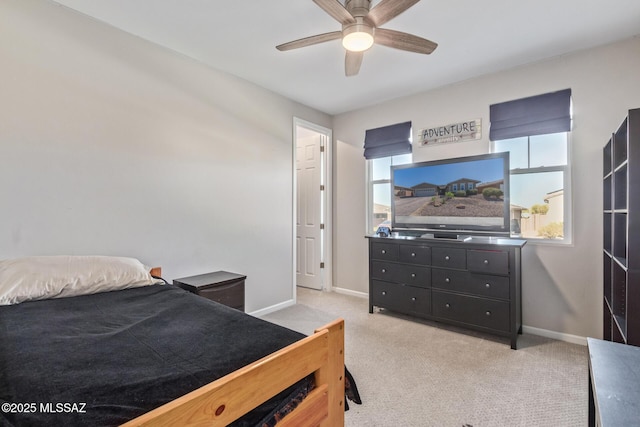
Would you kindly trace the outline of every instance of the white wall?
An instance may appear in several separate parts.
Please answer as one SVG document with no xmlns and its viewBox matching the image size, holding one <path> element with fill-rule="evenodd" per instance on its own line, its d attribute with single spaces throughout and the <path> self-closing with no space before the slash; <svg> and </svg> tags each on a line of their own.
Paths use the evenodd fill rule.
<svg viewBox="0 0 640 427">
<path fill-rule="evenodd" d="M 114 254 L 136 256 L 149 265 L 161 265 L 168 279 L 220 269 L 247 273 L 247 310 L 253 311 L 292 299 L 292 116 L 331 128 L 331 117 L 42 0 L 1 0 L 0 9 L 0 258 L 36 254 Z M 640 39 L 634 39 L 491 75 L 334 117 L 334 286 L 359 292 L 368 292 L 367 253 L 365 235 L 365 163 L 361 153 L 365 129 L 411 120 L 415 129 L 477 118 L 483 119 L 483 140 L 415 150 L 416 161 L 488 151 L 489 104 L 571 87 L 573 91 L 575 120 L 573 133 L 574 245 L 570 247 L 528 246 L 524 250 L 523 313 L 526 326 L 582 336 L 601 336 L 601 207 L 601 148 L 630 108 L 640 107 Z"/>
<path fill-rule="evenodd" d="M 365 162 L 361 154 L 365 129 L 411 120 L 415 131 L 422 128 L 482 118 L 482 140 L 424 148 L 414 147 L 414 161 L 422 161 L 488 152 L 489 108 L 491 104 L 568 88 L 572 88 L 574 121 L 572 136 L 574 235 L 572 247 L 527 244 L 523 253 L 523 323 L 528 327 L 583 337 L 590 336 L 601 337 L 602 331 L 602 148 L 630 109 L 640 107 L 640 37 L 621 42 L 486 76 L 334 117 L 335 161 L 334 177 L 336 184 L 334 211 L 336 219 L 334 259 L 337 265 L 334 286 L 358 292 L 368 292 L 367 243 L 365 239 Z"/>
<path fill-rule="evenodd" d="M 46 1 L 38 0 L 1 0 L 0 11 L 0 258 L 41 254 L 116 254 L 136 257 L 148 265 L 161 266 L 167 279 L 217 270 L 227 270 L 246 274 L 246 310 L 253 311 L 292 300 L 293 161 L 292 132 L 294 116 L 329 127 L 331 118 L 265 90 Z"/>
</svg>

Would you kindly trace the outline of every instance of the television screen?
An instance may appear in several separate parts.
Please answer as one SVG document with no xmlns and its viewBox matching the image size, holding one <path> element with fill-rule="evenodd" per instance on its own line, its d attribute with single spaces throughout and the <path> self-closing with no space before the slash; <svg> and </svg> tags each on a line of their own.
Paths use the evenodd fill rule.
<svg viewBox="0 0 640 427">
<path fill-rule="evenodd" d="M 509 205 L 509 153 L 505 152 L 396 166 L 391 167 L 392 207 L 392 228 L 398 228 L 458 232 L 484 232 L 509 235 L 510 216 Z"/>
</svg>

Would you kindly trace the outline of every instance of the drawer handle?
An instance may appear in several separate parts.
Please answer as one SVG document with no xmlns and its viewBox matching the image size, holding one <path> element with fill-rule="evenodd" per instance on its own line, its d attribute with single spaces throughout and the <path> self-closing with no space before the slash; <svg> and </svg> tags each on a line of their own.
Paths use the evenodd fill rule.
<svg viewBox="0 0 640 427">
<path fill-rule="evenodd" d="M 411 273 L 411 277 L 414 278 L 416 277 L 416 274 L 415 273 Z"/>
<path fill-rule="evenodd" d="M 450 283 L 450 278 L 446 277 L 448 278 L 445 278 L 445 282 L 448 283 Z"/>
<path fill-rule="evenodd" d="M 486 283 L 485 286 L 486 288 L 490 288 L 491 287 L 490 283 Z"/>
<path fill-rule="evenodd" d="M 386 250 L 382 249 L 384 250 L 381 250 L 382 255 L 383 254 L 386 254 Z"/>
<path fill-rule="evenodd" d="M 444 257 L 446 258 L 443 258 L 447 261 L 451 259 L 450 258 L 447 254 L 447 256 Z"/>
<path fill-rule="evenodd" d="M 486 316 L 491 316 L 491 312 L 490 311 L 486 311 L 485 315 L 486 313 Z"/>
<path fill-rule="evenodd" d="M 411 257 L 415 257 L 416 255 L 413 251 L 411 254 Z"/>
<path fill-rule="evenodd" d="M 384 269 L 381 269 L 381 273 L 386 273 L 386 269 L 382 268 Z"/>
<path fill-rule="evenodd" d="M 490 264 L 489 263 L 489 260 L 486 259 L 482 262 L 486 265 Z"/>
<path fill-rule="evenodd" d="M 412 297 L 411 299 L 412 301 L 416 301 L 416 297 Z"/>
<path fill-rule="evenodd" d="M 446 303 L 445 306 L 446 308 L 450 308 L 450 304 L 448 303 Z"/>
<path fill-rule="evenodd" d="M 386 295 L 386 291 L 382 291 L 381 293 L 383 296 Z"/>
</svg>

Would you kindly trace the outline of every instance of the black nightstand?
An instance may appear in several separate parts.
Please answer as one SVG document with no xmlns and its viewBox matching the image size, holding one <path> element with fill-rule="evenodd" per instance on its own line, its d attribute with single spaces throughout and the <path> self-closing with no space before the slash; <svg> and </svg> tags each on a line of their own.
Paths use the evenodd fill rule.
<svg viewBox="0 0 640 427">
<path fill-rule="evenodd" d="M 210 273 L 182 278 L 172 280 L 173 284 L 198 295 L 239 310 L 244 311 L 244 287 L 246 276 L 234 273 L 223 271 L 218 271 Z"/>
</svg>

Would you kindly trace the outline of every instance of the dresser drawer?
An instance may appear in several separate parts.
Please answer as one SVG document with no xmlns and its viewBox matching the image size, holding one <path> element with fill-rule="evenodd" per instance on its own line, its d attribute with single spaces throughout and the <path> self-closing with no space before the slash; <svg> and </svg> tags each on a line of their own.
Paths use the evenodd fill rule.
<svg viewBox="0 0 640 427">
<path fill-rule="evenodd" d="M 405 285 L 371 280 L 370 298 L 371 304 L 376 306 L 411 314 L 419 316 L 429 315 L 431 307 L 430 290 L 423 288 Z"/>
<path fill-rule="evenodd" d="M 460 269 L 467 269 L 466 249 L 433 247 L 432 250 L 432 266 Z"/>
<path fill-rule="evenodd" d="M 438 291 L 433 290 L 432 293 L 432 305 L 433 315 L 437 317 L 504 332 L 510 332 L 510 326 L 509 303 L 505 301 L 501 301 L 466 295 L 462 295 Z"/>
<path fill-rule="evenodd" d="M 414 245 L 399 245 L 399 258 L 401 262 L 417 264 L 425 265 L 429 265 L 431 262 L 431 248 L 422 246 Z"/>
<path fill-rule="evenodd" d="M 416 265 L 402 264 L 380 261 L 371 261 L 371 278 L 392 282 L 406 284 L 423 287 L 430 287 L 431 275 L 430 268 Z"/>
<path fill-rule="evenodd" d="M 497 276 L 477 274 L 470 274 L 468 280 L 469 288 L 468 292 L 476 295 L 488 297 L 497 298 L 508 300 L 510 299 L 510 294 L 509 277 L 503 276 Z"/>
<path fill-rule="evenodd" d="M 398 244 L 393 243 L 379 242 L 372 242 L 370 248 L 370 252 L 371 259 L 385 260 L 394 261 L 398 260 L 399 256 Z"/>
<path fill-rule="evenodd" d="M 481 296 L 494 298 L 509 299 L 509 277 L 474 274 L 463 271 L 439 269 L 432 269 L 432 287 L 453 292 L 459 292 Z"/>
<path fill-rule="evenodd" d="M 481 273 L 496 274 L 508 275 L 509 271 L 509 267 L 508 252 L 500 251 L 472 250 L 467 250 L 467 263 L 469 271 Z"/>
</svg>

